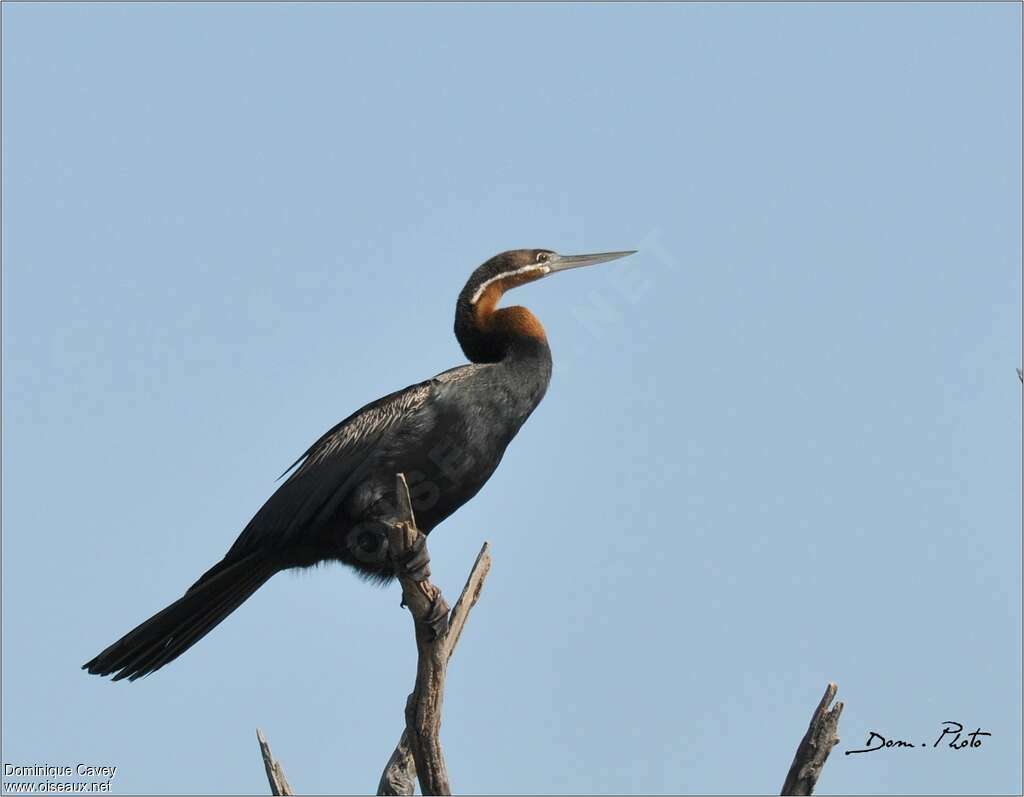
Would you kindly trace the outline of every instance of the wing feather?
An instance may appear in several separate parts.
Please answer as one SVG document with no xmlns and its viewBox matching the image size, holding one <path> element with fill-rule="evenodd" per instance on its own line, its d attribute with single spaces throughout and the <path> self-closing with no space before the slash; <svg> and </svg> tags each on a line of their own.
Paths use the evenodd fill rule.
<svg viewBox="0 0 1024 797">
<path fill-rule="evenodd" d="M 364 406 L 321 436 L 285 473 L 293 471 L 250 521 L 227 554 L 226 559 L 233 559 L 258 549 L 273 548 L 286 545 L 306 528 L 334 510 L 363 475 L 364 467 L 381 444 L 423 408 L 437 383 L 435 378 L 395 392 Z"/>
</svg>

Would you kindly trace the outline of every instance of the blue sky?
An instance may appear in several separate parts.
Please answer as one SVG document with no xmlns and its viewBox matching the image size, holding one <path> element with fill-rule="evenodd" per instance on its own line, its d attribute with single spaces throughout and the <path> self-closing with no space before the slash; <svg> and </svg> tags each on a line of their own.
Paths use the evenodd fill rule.
<svg viewBox="0 0 1024 797">
<path fill-rule="evenodd" d="M 830 679 L 847 705 L 818 793 L 1016 793 L 1021 791 L 1021 351 L 1021 8 L 1018 4 L 786 5 L 17 5 L 3 4 L 3 762 L 118 765 L 114 791 L 141 793 L 264 793 L 254 727 L 264 728 L 294 787 L 308 793 L 371 791 L 398 735 L 414 671 L 413 637 L 396 588 L 374 589 L 338 566 L 276 577 L 187 656 L 131 686 L 86 676 L 78 665 L 179 594 L 225 551 L 274 486 L 274 478 L 324 430 L 365 402 L 463 361 L 450 329 L 456 294 L 475 265 L 504 248 L 545 247 L 568 253 L 639 247 L 636 257 L 543 281 L 513 294 L 545 322 L 556 359 L 551 389 L 484 490 L 431 536 L 435 580 L 454 599 L 483 540 L 493 543 L 494 567 L 450 669 L 443 738 L 457 792 L 777 792 L 813 707 Z M 932 749 L 946 719 L 993 733 L 978 750 Z M 873 731 L 929 747 L 847 757 Z"/>
</svg>

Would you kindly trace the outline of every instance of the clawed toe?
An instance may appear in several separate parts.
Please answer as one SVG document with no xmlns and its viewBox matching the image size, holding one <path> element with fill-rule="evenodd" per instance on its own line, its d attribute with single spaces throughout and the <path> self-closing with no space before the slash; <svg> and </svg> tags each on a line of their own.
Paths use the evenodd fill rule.
<svg viewBox="0 0 1024 797">
<path fill-rule="evenodd" d="M 427 581 L 430 575 L 430 559 L 429 552 L 426 546 L 426 539 L 424 535 L 420 535 L 404 554 L 395 558 L 396 569 L 399 575 L 403 575 L 417 582 Z"/>
<path fill-rule="evenodd" d="M 449 620 L 448 607 L 439 593 L 431 605 L 429 613 L 423 621 L 431 630 L 434 640 L 442 638 L 447 634 L 449 626 Z"/>
</svg>

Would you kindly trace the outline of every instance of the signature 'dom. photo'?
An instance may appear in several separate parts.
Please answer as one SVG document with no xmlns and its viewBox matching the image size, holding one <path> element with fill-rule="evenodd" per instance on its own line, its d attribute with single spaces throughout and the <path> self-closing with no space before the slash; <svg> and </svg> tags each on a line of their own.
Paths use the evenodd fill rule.
<svg viewBox="0 0 1024 797">
<path fill-rule="evenodd" d="M 1017 2 L 261 2 L 2 2 L 2 603 L 0 794 L 1018 795 L 1022 793 L 1022 8 Z"/>
<path fill-rule="evenodd" d="M 941 731 L 937 738 L 931 743 L 924 742 L 919 745 L 899 739 L 886 736 L 875 731 L 870 731 L 864 749 L 853 749 L 845 751 L 846 755 L 871 752 L 892 748 L 907 748 L 914 747 L 937 748 L 941 746 L 946 749 L 959 750 L 966 748 L 980 748 L 983 743 L 982 737 L 991 737 L 992 733 L 984 731 L 979 727 L 973 731 L 966 733 L 963 724 L 951 721 L 943 722 Z"/>
</svg>

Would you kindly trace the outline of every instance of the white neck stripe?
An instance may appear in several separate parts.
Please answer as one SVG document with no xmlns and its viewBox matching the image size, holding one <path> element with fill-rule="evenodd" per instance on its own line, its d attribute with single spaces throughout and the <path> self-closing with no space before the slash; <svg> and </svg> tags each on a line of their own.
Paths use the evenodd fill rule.
<svg viewBox="0 0 1024 797">
<path fill-rule="evenodd" d="M 532 271 L 539 270 L 542 274 L 547 274 L 550 270 L 546 265 L 531 264 L 520 268 L 502 273 L 490 278 L 482 283 L 475 292 L 470 300 L 471 304 L 475 304 L 479 299 L 485 290 L 493 283 L 500 280 Z"/>
</svg>

